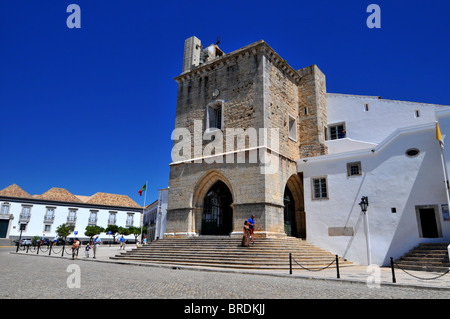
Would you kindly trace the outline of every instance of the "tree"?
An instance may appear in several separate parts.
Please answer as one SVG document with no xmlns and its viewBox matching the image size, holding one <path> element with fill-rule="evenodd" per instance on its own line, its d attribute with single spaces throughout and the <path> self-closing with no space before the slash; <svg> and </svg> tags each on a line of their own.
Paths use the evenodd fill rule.
<svg viewBox="0 0 450 319">
<path fill-rule="evenodd" d="M 68 225 L 64 223 L 65 224 L 60 225 L 56 230 L 56 232 L 58 236 L 63 238 L 65 242 L 68 235 L 74 231 L 74 225 Z"/>
<path fill-rule="evenodd" d="M 111 234 L 113 237 L 114 242 L 115 242 L 115 238 L 117 235 L 119 228 L 117 225 L 108 225 L 106 229 L 105 230 L 106 234 L 107 233 L 111 232 Z"/>
<path fill-rule="evenodd" d="M 132 233 L 135 237 L 135 241 L 137 241 L 137 237 L 141 234 L 141 228 L 139 227 L 129 227 L 128 229 L 131 235 Z M 146 234 L 147 233 L 147 229 L 148 228 L 144 227 L 142 229 L 142 234 Z"/>
<path fill-rule="evenodd" d="M 125 236 L 130 234 L 129 228 L 119 227 L 118 229 L 118 233 L 121 235 Z"/>
<path fill-rule="evenodd" d="M 105 231 L 105 230 L 103 227 L 91 225 L 92 226 L 86 226 L 85 233 L 85 235 L 90 237 L 90 241 L 92 241 L 93 237 L 100 234 L 101 233 Z"/>
</svg>

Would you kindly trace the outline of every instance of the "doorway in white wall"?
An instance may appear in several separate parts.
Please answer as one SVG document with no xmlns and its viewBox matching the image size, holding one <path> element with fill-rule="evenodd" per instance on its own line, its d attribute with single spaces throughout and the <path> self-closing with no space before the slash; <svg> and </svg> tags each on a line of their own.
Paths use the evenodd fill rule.
<svg viewBox="0 0 450 319">
<path fill-rule="evenodd" d="M 416 206 L 416 214 L 418 226 L 419 234 L 420 238 L 438 238 L 442 237 L 441 225 L 440 224 L 438 205 L 426 205 L 424 206 Z"/>
</svg>

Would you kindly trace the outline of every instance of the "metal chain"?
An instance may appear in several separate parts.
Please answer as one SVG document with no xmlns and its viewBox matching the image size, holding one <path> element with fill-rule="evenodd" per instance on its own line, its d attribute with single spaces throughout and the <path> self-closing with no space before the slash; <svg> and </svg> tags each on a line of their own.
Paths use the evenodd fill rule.
<svg viewBox="0 0 450 319">
<path fill-rule="evenodd" d="M 432 280 L 437 279 L 441 277 L 442 277 L 450 272 L 450 269 L 445 272 L 442 274 L 435 277 L 429 278 L 425 278 L 414 275 L 410 273 L 401 267 L 399 264 L 395 263 L 394 263 L 398 268 L 407 274 L 417 279 L 424 280 Z"/>
<path fill-rule="evenodd" d="M 330 267 L 336 260 L 334 259 L 331 263 L 324 267 L 319 269 L 315 269 L 307 268 L 298 263 L 295 259 L 295 258 L 292 257 L 292 258 L 295 262 L 298 265 L 302 268 L 309 271 L 321 271 Z"/>
<path fill-rule="evenodd" d="M 47 249 L 43 249 L 44 246 L 45 248 L 45 245 L 41 245 L 43 246 L 40 246 L 40 252 L 44 253 L 48 251 L 48 247 L 47 245 Z"/>
<path fill-rule="evenodd" d="M 63 248 L 61 246 L 61 249 L 57 252 L 55 248 L 56 247 L 51 247 L 51 249 L 52 249 L 54 254 L 58 254 L 61 253 Z"/>
</svg>

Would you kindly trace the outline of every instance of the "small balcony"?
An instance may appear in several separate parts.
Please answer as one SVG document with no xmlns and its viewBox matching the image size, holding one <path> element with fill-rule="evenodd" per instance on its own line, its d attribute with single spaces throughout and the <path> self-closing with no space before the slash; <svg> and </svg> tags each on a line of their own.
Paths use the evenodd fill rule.
<svg viewBox="0 0 450 319">
<path fill-rule="evenodd" d="M 90 217 L 88 221 L 88 225 L 91 226 L 95 226 L 97 223 L 97 217 Z"/>
<path fill-rule="evenodd" d="M 19 217 L 19 223 L 28 223 L 30 221 L 31 215 L 29 214 L 23 214 L 21 213 Z"/>
<path fill-rule="evenodd" d="M 44 223 L 49 224 L 54 222 L 54 220 L 55 216 L 53 215 L 45 215 L 44 218 Z"/>
<path fill-rule="evenodd" d="M 126 223 L 126 227 L 130 227 L 134 226 L 134 222 L 133 219 L 129 220 L 127 218 Z"/>
<path fill-rule="evenodd" d="M 75 225 L 77 217 L 76 219 L 76 216 L 68 216 L 67 220 L 67 224 L 70 225 Z"/>
</svg>

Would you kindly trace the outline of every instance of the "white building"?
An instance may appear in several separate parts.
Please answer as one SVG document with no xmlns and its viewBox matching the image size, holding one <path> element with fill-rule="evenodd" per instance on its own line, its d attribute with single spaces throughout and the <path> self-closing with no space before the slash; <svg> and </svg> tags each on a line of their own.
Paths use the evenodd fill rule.
<svg viewBox="0 0 450 319">
<path fill-rule="evenodd" d="M 139 227 L 143 208 L 127 196 L 123 195 L 104 193 L 97 193 L 91 196 L 84 196 L 74 195 L 62 188 L 53 188 L 40 195 L 30 195 L 18 186 L 13 184 L 0 191 L 0 238 L 8 238 L 12 240 L 19 238 L 22 224 L 22 238 L 30 238 L 37 236 L 52 239 L 56 236 L 56 229 L 63 224 L 71 224 L 75 226 L 74 231 L 68 238 L 89 239 L 85 234 L 86 226 L 95 225 L 105 228 L 111 224 L 123 227 Z M 99 237 L 107 241 L 112 237 L 108 235 L 103 233 Z M 127 239 L 134 240 L 134 235 L 128 235 Z"/>
<path fill-rule="evenodd" d="M 399 258 L 420 242 L 450 242 L 450 224 L 445 170 L 440 144 L 436 138 L 436 123 L 438 122 L 445 143 L 445 134 L 450 130 L 450 107 L 439 105 L 381 99 L 377 97 L 336 94 L 327 93 L 327 124 L 325 128 L 327 139 L 328 155 L 298 159 L 298 171 L 304 178 L 304 198 L 308 241 L 360 264 L 369 264 L 368 250 L 373 264 L 388 265 L 390 257 Z M 364 228 L 364 220 L 359 204 L 363 195 L 368 197 L 368 229 Z M 447 146 L 444 158 L 450 159 Z M 366 233 L 369 237 L 369 247 L 366 241 Z"/>
<path fill-rule="evenodd" d="M 158 199 L 149 205 L 146 206 L 144 210 L 143 225 L 148 228 L 147 236 L 148 242 L 153 241 L 158 239 L 163 238 L 166 228 L 167 214 L 168 188 L 164 189 L 160 189 Z"/>
</svg>

